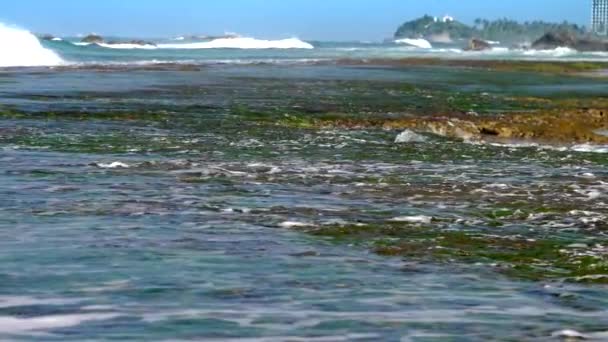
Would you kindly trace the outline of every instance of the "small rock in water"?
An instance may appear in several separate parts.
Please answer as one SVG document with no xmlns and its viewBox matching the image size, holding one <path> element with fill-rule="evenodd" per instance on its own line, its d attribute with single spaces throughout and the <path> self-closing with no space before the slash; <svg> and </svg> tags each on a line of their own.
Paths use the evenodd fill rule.
<svg viewBox="0 0 608 342">
<path fill-rule="evenodd" d="M 295 253 L 290 255 L 290 256 L 297 257 L 315 257 L 320 255 L 320 253 L 316 251 L 307 251 L 305 252 Z"/>
<path fill-rule="evenodd" d="M 399 134 L 396 139 L 394 143 L 415 143 L 426 142 L 427 138 L 424 136 L 414 132 L 410 130 L 406 130 Z"/>
</svg>

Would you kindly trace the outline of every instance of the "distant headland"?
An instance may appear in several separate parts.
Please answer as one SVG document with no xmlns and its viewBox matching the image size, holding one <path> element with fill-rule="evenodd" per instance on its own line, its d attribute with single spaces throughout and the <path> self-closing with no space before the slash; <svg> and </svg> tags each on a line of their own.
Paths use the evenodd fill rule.
<svg viewBox="0 0 608 342">
<path fill-rule="evenodd" d="M 590 33 L 586 27 L 565 21 L 561 23 L 555 23 L 540 21 L 525 22 L 521 23 L 507 18 L 490 21 L 485 19 L 476 19 L 473 26 L 462 23 L 450 16 L 445 16 L 441 18 L 426 15 L 420 18 L 406 22 L 399 27 L 393 36 L 396 41 L 410 43 L 414 40 L 425 40 L 432 43 L 457 43 L 461 41 L 469 41 L 466 50 L 473 50 L 477 51 L 491 49 L 493 45 L 499 45 L 518 48 L 543 50 L 563 47 L 581 51 L 608 51 L 608 41 Z"/>
</svg>

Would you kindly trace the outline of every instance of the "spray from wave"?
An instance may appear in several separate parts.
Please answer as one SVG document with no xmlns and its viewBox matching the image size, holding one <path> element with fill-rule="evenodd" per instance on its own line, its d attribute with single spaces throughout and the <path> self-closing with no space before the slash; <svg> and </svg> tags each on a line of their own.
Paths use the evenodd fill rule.
<svg viewBox="0 0 608 342">
<path fill-rule="evenodd" d="M 313 45 L 295 38 L 279 40 L 263 40 L 252 38 L 238 37 L 240 38 L 221 38 L 206 42 L 186 44 L 163 44 L 159 45 L 159 48 L 172 49 L 314 49 Z"/>
<path fill-rule="evenodd" d="M 432 48 L 432 44 L 426 40 L 424 39 L 411 39 L 405 38 L 407 39 L 401 39 L 395 40 L 395 43 L 400 44 L 405 44 L 419 48 L 424 49 L 430 49 Z"/>
<path fill-rule="evenodd" d="M 28 31 L 8 26 L 0 22 L 0 46 L 2 50 L 0 53 L 0 67 L 21 67 L 44 66 L 56 66 L 64 63 L 62 59 L 54 52 L 43 47 L 38 39 Z"/>
<path fill-rule="evenodd" d="M 120 49 L 143 49 L 147 50 L 162 49 L 187 49 L 191 50 L 200 49 L 314 49 L 314 46 L 301 40 L 294 38 L 279 40 L 264 40 L 252 38 L 240 37 L 235 38 L 220 38 L 205 42 L 185 43 L 176 43 L 152 45 L 148 44 L 116 43 L 115 44 L 101 43 L 95 44 L 105 48 Z M 94 44 L 88 43 L 73 43 L 76 45 L 85 46 Z"/>
</svg>

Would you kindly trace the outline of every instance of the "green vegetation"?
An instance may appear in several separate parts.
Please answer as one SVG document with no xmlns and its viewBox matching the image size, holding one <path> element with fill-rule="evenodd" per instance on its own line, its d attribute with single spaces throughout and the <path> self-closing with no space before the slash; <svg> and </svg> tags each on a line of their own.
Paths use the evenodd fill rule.
<svg viewBox="0 0 608 342">
<path fill-rule="evenodd" d="M 474 29 L 464 24 L 457 21 L 449 21 L 445 22 L 441 21 L 436 21 L 434 17 L 426 15 L 421 18 L 411 21 L 405 23 L 401 26 L 399 28 L 395 34 L 395 38 L 418 38 L 422 37 L 426 38 L 447 33 L 451 39 L 464 39 L 471 38 L 474 34 Z"/>
<path fill-rule="evenodd" d="M 561 23 L 552 23 L 541 21 L 536 21 L 520 23 L 516 21 L 505 18 L 493 21 L 489 21 L 484 19 L 476 19 L 475 22 L 474 30 L 478 37 L 489 40 L 495 40 L 503 42 L 509 42 L 513 43 L 524 42 L 532 42 L 548 32 L 565 31 L 580 35 L 586 34 L 586 27 L 564 21 Z"/>
<path fill-rule="evenodd" d="M 574 33 L 578 35 L 584 35 L 586 31 L 585 27 L 567 22 L 557 23 L 550 23 L 541 21 L 537 21 L 520 23 L 516 21 L 505 18 L 492 21 L 481 19 L 476 19 L 474 25 L 470 26 L 455 20 L 451 21 L 436 20 L 433 16 L 426 15 L 422 17 L 405 23 L 399 27 L 395 34 L 395 38 L 424 38 L 432 40 L 439 36 L 453 40 L 465 39 L 469 39 L 474 37 L 489 40 L 500 41 L 504 43 L 518 43 L 531 42 L 539 38 L 547 32 L 558 31 L 566 31 Z"/>
<path fill-rule="evenodd" d="M 330 238 L 337 242 L 364 245 L 380 255 L 402 257 L 409 261 L 440 264 L 454 262 L 488 266 L 499 272 L 511 277 L 536 281 L 553 279 L 580 282 L 608 283 L 608 258 L 601 251 L 595 251 L 593 246 L 585 244 L 577 244 L 576 240 L 562 239 L 551 237 L 527 238 L 520 235 L 510 235 L 496 227 L 496 231 L 491 234 L 469 230 L 448 230 L 435 227 L 436 222 L 428 225 L 418 225 L 406 223 L 388 223 L 342 226 L 325 226 L 308 230 L 312 235 Z"/>
</svg>

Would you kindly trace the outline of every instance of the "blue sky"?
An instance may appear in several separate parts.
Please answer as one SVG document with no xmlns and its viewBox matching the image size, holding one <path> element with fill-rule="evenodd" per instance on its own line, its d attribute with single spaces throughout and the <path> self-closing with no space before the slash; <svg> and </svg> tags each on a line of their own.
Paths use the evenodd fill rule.
<svg viewBox="0 0 608 342">
<path fill-rule="evenodd" d="M 400 23 L 425 14 L 440 15 L 449 14 L 464 22 L 472 22 L 477 16 L 492 19 L 504 16 L 521 20 L 542 19 L 552 21 L 567 20 L 586 25 L 589 20 L 591 0 L 0 0 L 0 21 L 17 25 L 35 32 L 70 35 L 94 32 L 101 34 L 146 37 L 156 37 L 186 34 L 221 34 L 225 32 L 233 32 L 263 38 L 283 38 L 295 36 L 305 39 L 346 40 L 379 40 L 390 37 Z"/>
</svg>

